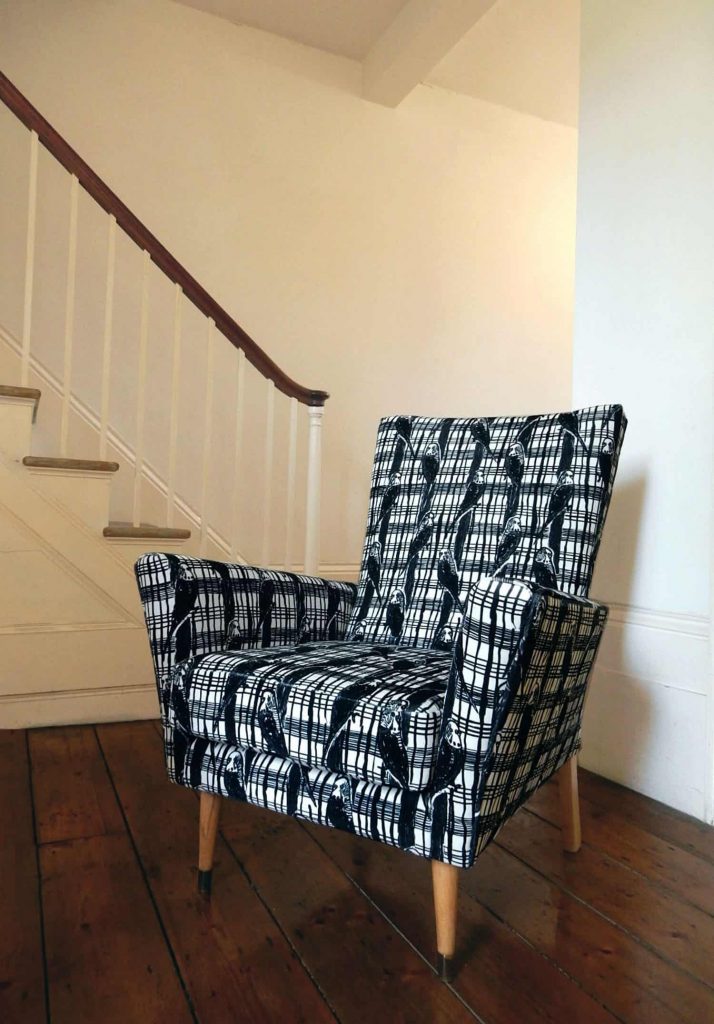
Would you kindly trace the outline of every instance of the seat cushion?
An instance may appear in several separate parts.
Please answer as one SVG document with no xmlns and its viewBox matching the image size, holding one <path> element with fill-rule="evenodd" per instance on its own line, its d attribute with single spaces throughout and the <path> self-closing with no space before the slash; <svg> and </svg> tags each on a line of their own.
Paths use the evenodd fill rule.
<svg viewBox="0 0 714 1024">
<path fill-rule="evenodd" d="M 392 646 L 347 642 L 320 642 L 293 646 L 204 654 L 180 663 L 172 673 L 169 697 L 177 727 L 192 735 L 292 758 L 308 768 L 323 767 L 361 779 L 417 790 L 428 788 L 435 768 L 443 704 L 451 661 L 450 654 L 440 651 L 412 651 Z"/>
</svg>

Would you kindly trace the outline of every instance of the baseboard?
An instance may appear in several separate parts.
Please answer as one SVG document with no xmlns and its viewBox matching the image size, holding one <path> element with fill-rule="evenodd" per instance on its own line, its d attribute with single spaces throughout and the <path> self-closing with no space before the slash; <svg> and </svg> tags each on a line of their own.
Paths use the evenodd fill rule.
<svg viewBox="0 0 714 1024">
<path fill-rule="evenodd" d="M 702 820 L 710 819 L 709 793 L 711 765 L 706 751 L 712 704 L 708 618 L 623 605 L 613 605 L 591 681 L 585 713 L 581 762 L 584 767 Z"/>
<path fill-rule="evenodd" d="M 108 687 L 89 690 L 70 690 L 0 697 L 0 727 L 9 729 L 139 720 L 159 717 L 159 705 L 155 686 L 150 685 Z"/>
</svg>

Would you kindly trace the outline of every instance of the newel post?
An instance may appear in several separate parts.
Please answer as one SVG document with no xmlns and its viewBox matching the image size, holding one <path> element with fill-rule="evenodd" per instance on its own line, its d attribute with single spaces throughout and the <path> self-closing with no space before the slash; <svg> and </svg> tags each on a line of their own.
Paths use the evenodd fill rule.
<svg viewBox="0 0 714 1024">
<path fill-rule="evenodd" d="M 304 570 L 308 574 L 316 574 L 318 569 L 319 555 L 320 505 L 321 479 L 321 439 L 322 421 L 324 410 L 323 406 L 308 406 L 309 424 L 307 478 L 306 528 Z"/>
</svg>

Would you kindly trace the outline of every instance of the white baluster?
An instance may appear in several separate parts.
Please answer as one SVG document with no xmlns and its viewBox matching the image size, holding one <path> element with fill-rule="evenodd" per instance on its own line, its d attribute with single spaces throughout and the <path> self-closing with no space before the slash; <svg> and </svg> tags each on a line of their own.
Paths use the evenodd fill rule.
<svg viewBox="0 0 714 1024">
<path fill-rule="evenodd" d="M 292 540 L 293 530 L 297 447 L 298 403 L 296 398 L 290 398 L 290 407 L 287 477 L 285 551 L 284 566 L 289 572 L 292 568 L 293 560 Z"/>
<path fill-rule="evenodd" d="M 100 428 L 99 459 L 105 460 L 107 456 L 107 445 L 110 391 L 112 331 L 113 325 L 113 309 L 116 237 L 116 217 L 110 214 L 108 232 L 106 284 L 105 291 L 105 306 L 101 385 Z"/>
<path fill-rule="evenodd" d="M 316 574 L 318 569 L 319 553 L 321 471 L 321 435 L 323 407 L 308 407 L 309 423 L 307 479 L 306 528 L 304 567 L 306 574 Z"/>
<path fill-rule="evenodd" d="M 242 481 L 243 410 L 245 379 L 245 352 L 241 349 L 237 349 L 236 404 L 234 452 L 233 491 L 232 500 L 233 516 L 231 554 L 231 558 L 235 560 L 238 552 L 238 539 L 240 527 L 240 496 Z"/>
<path fill-rule="evenodd" d="M 207 331 L 207 358 L 204 423 L 204 436 L 201 501 L 199 512 L 200 516 L 200 554 L 205 556 L 207 543 L 208 521 L 208 498 L 209 470 L 211 450 L 213 389 L 214 343 L 214 331 L 215 323 L 213 319 L 209 317 Z"/>
<path fill-rule="evenodd" d="M 70 415 L 75 296 L 77 236 L 78 193 L 79 183 L 77 177 L 72 174 L 70 189 L 70 208 L 68 242 L 68 256 L 66 282 L 64 348 L 60 434 L 60 455 L 65 458 L 68 453 L 69 421 Z"/>
<path fill-rule="evenodd" d="M 149 273 L 151 260 L 148 252 L 144 250 L 142 264 L 142 283 L 137 391 L 136 432 L 133 507 L 133 526 L 141 526 L 142 483 L 144 455 L 144 437 L 148 336 L 149 302 Z"/>
<path fill-rule="evenodd" d="M 172 367 L 171 388 L 171 399 L 169 433 L 169 453 L 167 483 L 167 524 L 170 528 L 174 524 L 178 423 L 180 393 L 181 341 L 181 320 L 183 292 L 181 286 L 176 283 L 175 288 L 174 319 Z"/>
<path fill-rule="evenodd" d="M 21 348 L 21 384 L 26 387 L 29 377 L 30 344 L 34 274 L 34 260 L 36 225 L 37 185 L 38 153 L 38 132 L 32 131 L 30 137 L 30 152 L 26 247 L 23 312 Z"/>
<path fill-rule="evenodd" d="M 274 404 L 275 388 L 272 380 L 268 379 L 267 384 L 266 419 L 266 433 L 264 463 L 265 467 L 263 502 L 263 531 L 261 565 L 268 566 L 272 503 L 273 464 L 274 446 Z"/>
</svg>

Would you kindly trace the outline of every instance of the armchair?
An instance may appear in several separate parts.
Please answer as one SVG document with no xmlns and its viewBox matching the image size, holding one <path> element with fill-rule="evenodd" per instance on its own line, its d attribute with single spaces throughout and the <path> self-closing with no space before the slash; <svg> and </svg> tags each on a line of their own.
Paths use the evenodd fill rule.
<svg viewBox="0 0 714 1024">
<path fill-rule="evenodd" d="M 627 421 L 620 406 L 603 406 L 565 414 L 485 419 L 390 417 L 380 422 L 359 586 L 294 574 L 161 554 L 143 555 L 136 567 L 160 696 L 168 773 L 171 781 L 200 791 L 199 889 L 209 895 L 220 797 L 238 799 L 395 846 L 432 861 L 439 971 L 447 979 L 455 949 L 458 870 L 469 867 L 518 807 L 554 773 L 560 772 L 565 848 L 575 852 L 579 845 L 576 762 L 587 682 L 608 612 L 587 596 Z"/>
</svg>

